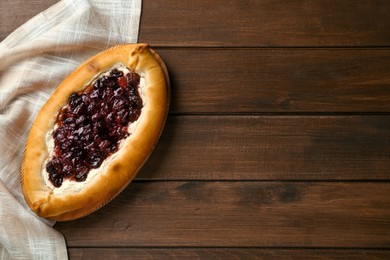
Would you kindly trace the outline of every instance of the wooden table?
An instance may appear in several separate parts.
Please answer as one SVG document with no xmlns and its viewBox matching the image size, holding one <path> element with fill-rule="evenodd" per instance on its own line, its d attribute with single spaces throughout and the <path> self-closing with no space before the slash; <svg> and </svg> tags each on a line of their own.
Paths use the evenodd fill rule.
<svg viewBox="0 0 390 260">
<path fill-rule="evenodd" d="M 161 54 L 169 69 L 172 82 L 172 104 L 166 127 L 158 146 L 138 177 L 119 197 L 97 212 L 80 220 L 56 224 L 55 228 L 66 237 L 70 259 L 154 258 L 159 259 L 179 258 L 239 258 L 272 257 L 313 258 L 390 258 L 390 1 L 347 0 L 273 1 L 216 0 L 210 1 L 144 0 L 140 30 L 139 41 L 149 43 Z M 57 1 L 2 0 L 0 34 L 1 40 L 18 26 Z"/>
</svg>

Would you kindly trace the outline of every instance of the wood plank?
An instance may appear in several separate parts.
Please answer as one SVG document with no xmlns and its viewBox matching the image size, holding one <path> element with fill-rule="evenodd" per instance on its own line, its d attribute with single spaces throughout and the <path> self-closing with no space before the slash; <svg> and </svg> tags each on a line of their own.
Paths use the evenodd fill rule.
<svg viewBox="0 0 390 260">
<path fill-rule="evenodd" d="M 390 212 L 387 207 L 390 203 L 390 183 L 330 182 L 237 182 L 174 182 L 170 182 L 133 182 L 120 196 L 98 211 L 84 218 L 70 222 L 56 223 L 55 228 L 64 235 L 69 247 L 167 247 L 172 246 L 183 247 L 343 247 L 390 248 Z"/>
<path fill-rule="evenodd" d="M 44 0 L 46 1 L 38 0 L 0 0 L 0 8 L 1 12 L 0 19 L 0 42 L 4 39 L 13 31 L 33 17 L 39 13 L 43 11 L 60 0 Z"/>
<path fill-rule="evenodd" d="M 285 1 L 281 2 L 268 0 L 250 1 L 235 0 L 227 2 L 223 0 L 216 0 L 211 2 L 206 0 L 197 1 L 161 0 L 144 0 L 141 20 L 139 41 L 161 46 L 389 46 L 390 32 L 388 25 L 390 21 L 390 4 L 387 0 L 361 1 L 356 2 L 352 0 L 331 2 L 324 0 L 302 1 Z M 0 40 L 4 39 L 8 34 L 38 13 L 44 10 L 59 0 L 40 1 L 36 0 L 27 1 L 23 0 L 1 0 L 0 9 L 8 11 L 2 13 L 0 27 Z"/>
<path fill-rule="evenodd" d="M 218 49 L 156 48 L 167 63 L 172 81 L 172 96 L 171 113 L 233 113 L 272 112 L 390 112 L 390 49 L 239 49 Z"/>
<path fill-rule="evenodd" d="M 69 259 L 74 259 L 227 259 L 287 259 L 338 259 L 386 259 L 390 259 L 390 250 L 347 249 L 337 250 L 333 249 L 274 249 L 240 248 L 153 248 L 68 248 Z"/>
<path fill-rule="evenodd" d="M 166 128 L 154 152 L 138 176 L 138 179 L 173 180 L 187 180 L 191 179 L 212 180 L 318 180 L 356 180 L 389 179 L 390 159 L 390 116 L 381 116 L 169 116 Z"/>
<path fill-rule="evenodd" d="M 154 45 L 167 46 L 389 46 L 390 42 L 390 2 L 386 0 L 356 1 L 352 0 L 336 1 L 319 0 L 301 1 L 276 1 L 264 0 L 252 1 L 235 0 L 231 1 L 219 0 L 212 1 L 204 0 L 195 1 L 165 0 L 144 0 L 139 38 L 140 42 L 148 42 Z"/>
</svg>

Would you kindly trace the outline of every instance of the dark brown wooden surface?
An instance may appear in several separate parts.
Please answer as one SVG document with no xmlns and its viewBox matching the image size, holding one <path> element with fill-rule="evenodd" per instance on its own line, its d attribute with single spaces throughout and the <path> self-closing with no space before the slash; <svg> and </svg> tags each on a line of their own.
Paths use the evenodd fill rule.
<svg viewBox="0 0 390 260">
<path fill-rule="evenodd" d="M 141 28 L 139 36 L 140 41 L 149 42 L 155 45 L 186 46 L 306 46 L 388 46 L 390 35 L 389 27 L 390 21 L 390 8 L 387 0 L 364 0 L 358 1 L 352 0 L 336 1 L 322 0 L 300 1 L 244 0 L 235 0 L 231 1 L 219 0 L 210 1 L 206 0 L 193 1 L 165 0 L 144 0 Z"/>
<path fill-rule="evenodd" d="M 124 259 L 224 259 L 228 260 L 235 259 L 235 260 L 242 259 L 338 259 L 342 260 L 349 259 L 389 259 L 389 254 L 386 250 L 348 249 L 273 249 L 243 248 L 171 248 L 167 249 L 155 248 L 120 248 L 116 249 L 110 248 L 99 249 L 93 248 L 69 248 L 70 259 L 98 259 Z"/>
<path fill-rule="evenodd" d="M 264 116 L 204 115 L 169 116 L 161 139 L 149 161 L 144 167 L 137 178 L 144 180 L 152 179 L 157 180 L 305 180 L 368 180 L 389 179 L 390 161 L 390 115 L 351 115 L 347 116 L 335 115 L 331 116 L 271 115 Z"/>
<path fill-rule="evenodd" d="M 146 182 L 135 182 L 111 203 L 93 214 L 82 219 L 57 225 L 57 229 L 64 234 L 70 247 L 124 247 L 128 246 L 137 247 L 149 246 L 166 247 L 184 246 L 205 247 L 301 247 L 364 247 L 373 248 L 390 246 L 390 211 L 384 205 L 390 205 L 390 187 L 387 183 L 313 182 L 276 182 L 192 181 L 184 182 L 148 181 Z"/>
<path fill-rule="evenodd" d="M 220 0 L 209 1 L 205 0 L 191 1 L 169 0 L 143 0 L 141 23 L 139 37 L 139 42 L 147 42 L 155 46 L 192 46 L 196 47 L 213 46 L 251 46 L 286 47 L 341 46 L 356 47 L 389 46 L 390 32 L 388 26 L 390 22 L 390 8 L 387 0 L 363 0 L 359 1 L 351 0 L 338 1 L 320 0 L 305 1 L 237 0 L 230 1 Z M 33 16 L 58 1 L 56 0 L 4 0 L 0 2 L 1 14 L 0 38 L 4 38 L 13 30 Z"/>
<path fill-rule="evenodd" d="M 177 70 L 171 70 L 171 76 L 173 83 L 171 113 L 229 113 L 290 112 L 390 112 L 390 79 L 389 75 L 390 59 L 390 48 L 361 48 L 357 49 L 339 48 L 227 48 L 157 48 L 169 68 L 181 68 Z"/>
<path fill-rule="evenodd" d="M 315 0 L 311 1 L 241 1 L 215 1 L 143 0 L 139 42 L 149 42 L 161 55 L 169 68 L 172 84 L 172 105 L 165 130 L 153 154 L 134 182 L 118 197 L 100 210 L 80 220 L 56 224 L 55 228 L 66 236 L 70 259 L 173 259 L 193 258 L 244 259 L 283 258 L 390 259 L 390 2 L 386 0 L 342 1 Z M 57 1 L 5 0 L 0 2 L 0 40 L 29 19 Z"/>
</svg>

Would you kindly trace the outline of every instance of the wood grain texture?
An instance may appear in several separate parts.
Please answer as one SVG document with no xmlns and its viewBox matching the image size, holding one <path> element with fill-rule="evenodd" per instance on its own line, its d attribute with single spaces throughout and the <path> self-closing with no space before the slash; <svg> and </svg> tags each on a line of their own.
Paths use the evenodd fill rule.
<svg viewBox="0 0 390 260">
<path fill-rule="evenodd" d="M 226 260 L 235 259 L 310 259 L 338 259 L 342 260 L 349 259 L 361 260 L 366 259 L 389 259 L 390 255 L 390 250 L 384 250 L 340 249 L 339 250 L 325 249 L 267 249 L 245 248 L 101 248 L 97 249 L 85 248 L 70 248 L 68 253 L 70 259 L 147 259 L 222 259 Z"/>
<path fill-rule="evenodd" d="M 308 1 L 234 0 L 230 1 L 220 0 L 211 1 L 205 0 L 196 1 L 164 0 L 144 0 L 139 39 L 144 42 L 148 42 L 154 45 L 167 46 L 319 46 L 389 46 L 390 38 L 390 2 L 386 0 L 371 0 L 357 1 L 351 0 L 339 1 L 317 0 Z"/>
<path fill-rule="evenodd" d="M 139 41 L 161 46 L 361 46 L 389 46 L 390 32 L 388 25 L 390 21 L 390 4 L 387 0 L 341 1 L 334 1 L 330 3 L 326 0 L 302 1 L 285 1 L 281 3 L 277 1 L 263 0 L 256 1 L 246 0 L 235 0 L 231 1 L 219 0 L 214 1 L 144 0 L 140 28 Z M 32 17 L 58 1 L 58 0 L 43 1 L 4 0 L 0 2 L 0 9 L 8 12 L 2 12 L 0 28 L 0 40 L 4 38 L 15 29 Z"/>
<path fill-rule="evenodd" d="M 390 49 L 281 49 L 201 48 L 156 48 L 167 64 L 172 80 L 172 99 L 171 112 L 178 113 L 242 113 L 265 112 L 390 112 Z"/>
<path fill-rule="evenodd" d="M 162 136 L 154 152 L 138 176 L 139 179 L 189 180 L 193 179 L 210 180 L 240 180 L 251 179 L 262 180 L 303 179 L 316 180 L 343 179 L 354 180 L 389 179 L 390 159 L 390 116 L 381 116 L 170 116 Z"/>
<path fill-rule="evenodd" d="M 1 0 L 0 3 L 1 16 L 0 21 L 0 42 L 5 38 L 13 31 L 33 17 L 48 8 L 52 5 L 58 2 L 60 0 L 27 0 Z"/>
<path fill-rule="evenodd" d="M 141 246 L 164 247 L 168 246 L 215 247 L 344 247 L 390 248 L 390 213 L 388 209 L 390 202 L 390 186 L 386 183 L 322 182 L 197 182 L 150 182 L 132 183 L 120 196 L 100 210 L 85 218 L 69 222 L 57 223 L 54 227 L 63 234 L 69 247 L 122 247 Z"/>
</svg>

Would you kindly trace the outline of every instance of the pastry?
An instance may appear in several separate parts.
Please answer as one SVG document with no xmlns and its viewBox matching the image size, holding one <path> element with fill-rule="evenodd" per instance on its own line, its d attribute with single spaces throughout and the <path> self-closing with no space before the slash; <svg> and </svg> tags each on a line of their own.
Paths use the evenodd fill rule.
<svg viewBox="0 0 390 260">
<path fill-rule="evenodd" d="M 32 210 L 39 216 L 59 221 L 71 220 L 88 215 L 111 200 L 125 188 L 131 181 L 150 155 L 163 129 L 169 106 L 169 77 L 165 66 L 160 57 L 146 44 L 130 44 L 113 47 L 94 56 L 81 65 L 62 82 L 39 112 L 31 128 L 27 142 L 22 165 L 22 185 L 24 197 Z"/>
</svg>

